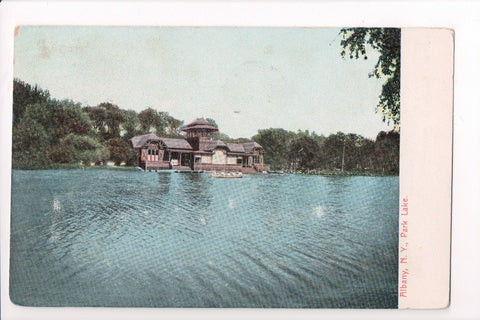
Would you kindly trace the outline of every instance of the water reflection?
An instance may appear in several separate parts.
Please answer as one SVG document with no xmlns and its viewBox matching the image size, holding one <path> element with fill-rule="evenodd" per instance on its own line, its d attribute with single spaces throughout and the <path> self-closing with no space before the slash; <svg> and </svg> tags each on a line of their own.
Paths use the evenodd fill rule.
<svg viewBox="0 0 480 320">
<path fill-rule="evenodd" d="M 169 193 L 171 182 L 171 173 L 169 172 L 162 172 L 158 174 L 158 185 L 157 190 L 159 194 L 164 195 Z"/>
</svg>

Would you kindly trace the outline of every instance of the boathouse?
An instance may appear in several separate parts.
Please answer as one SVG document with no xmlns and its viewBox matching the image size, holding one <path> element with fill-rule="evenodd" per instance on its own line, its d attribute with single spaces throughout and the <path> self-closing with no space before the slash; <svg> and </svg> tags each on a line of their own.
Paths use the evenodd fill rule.
<svg viewBox="0 0 480 320">
<path fill-rule="evenodd" d="M 211 135 L 219 129 L 213 127 L 206 119 L 199 118 L 180 129 L 185 133 L 186 139 L 176 139 L 159 137 L 152 133 L 133 137 L 131 140 L 133 148 L 137 151 L 138 157 L 138 166 L 145 170 L 177 169 L 182 170 L 225 171 L 230 171 L 246 173 L 255 173 L 267 171 L 268 167 L 263 162 L 263 156 L 264 152 L 262 146 L 255 142 L 239 143 L 226 143 L 220 140 L 213 140 Z"/>
</svg>

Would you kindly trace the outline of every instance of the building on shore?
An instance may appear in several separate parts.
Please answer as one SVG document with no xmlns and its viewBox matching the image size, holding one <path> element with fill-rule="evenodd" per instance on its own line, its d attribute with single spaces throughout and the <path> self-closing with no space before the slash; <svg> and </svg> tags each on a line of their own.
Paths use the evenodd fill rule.
<svg viewBox="0 0 480 320">
<path fill-rule="evenodd" d="M 145 170 L 177 169 L 182 170 L 229 171 L 247 173 L 254 173 L 263 172 L 268 170 L 268 166 L 263 163 L 263 156 L 264 152 L 262 146 L 255 142 L 239 143 L 225 143 L 222 141 L 212 139 L 212 134 L 218 130 L 203 118 L 199 118 L 181 129 L 185 133 L 186 139 L 161 138 L 152 133 L 133 137 L 131 140 L 133 148 L 137 151 L 138 157 L 138 166 Z"/>
</svg>

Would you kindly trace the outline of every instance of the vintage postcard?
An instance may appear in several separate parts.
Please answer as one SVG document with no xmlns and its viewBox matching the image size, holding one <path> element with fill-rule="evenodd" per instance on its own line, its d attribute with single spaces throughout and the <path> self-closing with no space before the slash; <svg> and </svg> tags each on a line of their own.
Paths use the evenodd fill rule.
<svg viewBox="0 0 480 320">
<path fill-rule="evenodd" d="M 8 272 L 8 295 L 13 308 L 38 307 L 245 308 L 348 309 L 445 308 L 449 306 L 451 175 L 452 159 L 453 31 L 446 29 L 314 27 L 308 28 L 286 27 L 63 26 L 19 25 L 14 29 L 14 47 L 12 116 L 10 234 Z M 437 186 L 435 190 L 418 187 L 417 179 L 428 179 Z"/>
</svg>

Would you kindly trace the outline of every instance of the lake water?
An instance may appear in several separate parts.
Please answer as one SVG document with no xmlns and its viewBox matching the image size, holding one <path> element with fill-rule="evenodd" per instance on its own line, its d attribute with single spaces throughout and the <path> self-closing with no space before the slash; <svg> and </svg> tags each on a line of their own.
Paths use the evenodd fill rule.
<svg viewBox="0 0 480 320">
<path fill-rule="evenodd" d="M 99 169 L 95 170 L 61 170 L 13 171 L 12 186 L 10 297 L 14 303 L 31 306 L 199 307 L 370 308 L 397 308 L 398 209 L 399 177 L 333 177 L 294 175 L 246 175 L 241 179 L 216 179 L 207 174 L 130 171 Z"/>
</svg>

